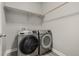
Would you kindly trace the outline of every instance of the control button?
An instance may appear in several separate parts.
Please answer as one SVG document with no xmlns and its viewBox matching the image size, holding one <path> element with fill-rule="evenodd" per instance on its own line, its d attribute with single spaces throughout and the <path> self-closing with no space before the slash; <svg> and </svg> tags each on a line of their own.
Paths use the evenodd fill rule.
<svg viewBox="0 0 79 59">
<path fill-rule="evenodd" d="M 21 33 L 19 34 L 23 34 L 25 33 Z"/>
</svg>

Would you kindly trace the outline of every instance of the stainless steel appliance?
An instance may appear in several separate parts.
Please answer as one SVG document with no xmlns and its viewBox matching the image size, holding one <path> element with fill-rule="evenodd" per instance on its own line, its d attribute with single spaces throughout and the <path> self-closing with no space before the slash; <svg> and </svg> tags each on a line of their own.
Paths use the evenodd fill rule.
<svg viewBox="0 0 79 59">
<path fill-rule="evenodd" d="M 53 43 L 52 36 L 52 32 L 49 30 L 39 30 L 39 34 L 40 42 L 40 48 L 39 46 L 40 50 L 39 48 L 39 54 L 42 55 L 52 51 Z"/>
<path fill-rule="evenodd" d="M 38 55 L 38 48 L 39 44 L 38 37 L 38 31 L 34 30 L 30 31 L 26 30 L 25 31 L 21 31 L 18 35 L 18 55 L 21 56 L 29 55 L 32 56 Z"/>
</svg>

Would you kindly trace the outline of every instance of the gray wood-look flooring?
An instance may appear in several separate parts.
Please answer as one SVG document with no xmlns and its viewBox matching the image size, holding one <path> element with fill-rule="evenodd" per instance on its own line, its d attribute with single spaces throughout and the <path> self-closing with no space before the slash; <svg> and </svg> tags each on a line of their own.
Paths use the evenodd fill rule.
<svg viewBox="0 0 79 59">
<path fill-rule="evenodd" d="M 58 56 L 56 53 L 52 52 L 49 53 L 42 56 Z"/>
<path fill-rule="evenodd" d="M 40 56 L 58 56 L 56 53 L 52 52 L 48 53 Z M 18 52 L 13 52 L 7 55 L 8 56 L 18 56 L 17 53 Z"/>
</svg>

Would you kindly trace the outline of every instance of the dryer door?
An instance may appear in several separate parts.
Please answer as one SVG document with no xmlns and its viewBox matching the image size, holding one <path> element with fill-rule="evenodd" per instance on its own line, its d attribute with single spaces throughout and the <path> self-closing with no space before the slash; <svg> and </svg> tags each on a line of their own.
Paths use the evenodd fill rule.
<svg viewBox="0 0 79 59">
<path fill-rule="evenodd" d="M 46 49 L 50 47 L 52 43 L 52 36 L 50 34 L 46 34 L 42 36 L 41 43 L 42 47 Z"/>
<path fill-rule="evenodd" d="M 24 54 L 29 54 L 35 51 L 38 46 L 38 40 L 35 36 L 31 35 L 27 35 L 27 36 L 23 38 L 19 45 L 19 47 L 20 51 Z"/>
</svg>

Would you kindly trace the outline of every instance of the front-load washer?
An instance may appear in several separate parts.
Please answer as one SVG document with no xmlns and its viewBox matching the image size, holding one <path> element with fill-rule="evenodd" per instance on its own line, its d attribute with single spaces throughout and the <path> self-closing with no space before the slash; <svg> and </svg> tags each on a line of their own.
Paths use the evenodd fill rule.
<svg viewBox="0 0 79 59">
<path fill-rule="evenodd" d="M 40 44 L 39 54 L 42 55 L 46 54 L 47 53 L 52 51 L 53 44 L 52 33 L 50 30 L 39 30 L 39 34 Z"/>
<path fill-rule="evenodd" d="M 38 37 L 38 31 L 34 30 L 30 31 L 32 30 L 27 31 L 29 30 L 24 30 L 26 31 L 22 31 L 18 33 L 18 55 L 20 56 L 24 56 L 28 55 L 29 56 L 33 56 L 38 55 L 38 44 L 39 46 L 38 42 L 39 44 Z"/>
</svg>

